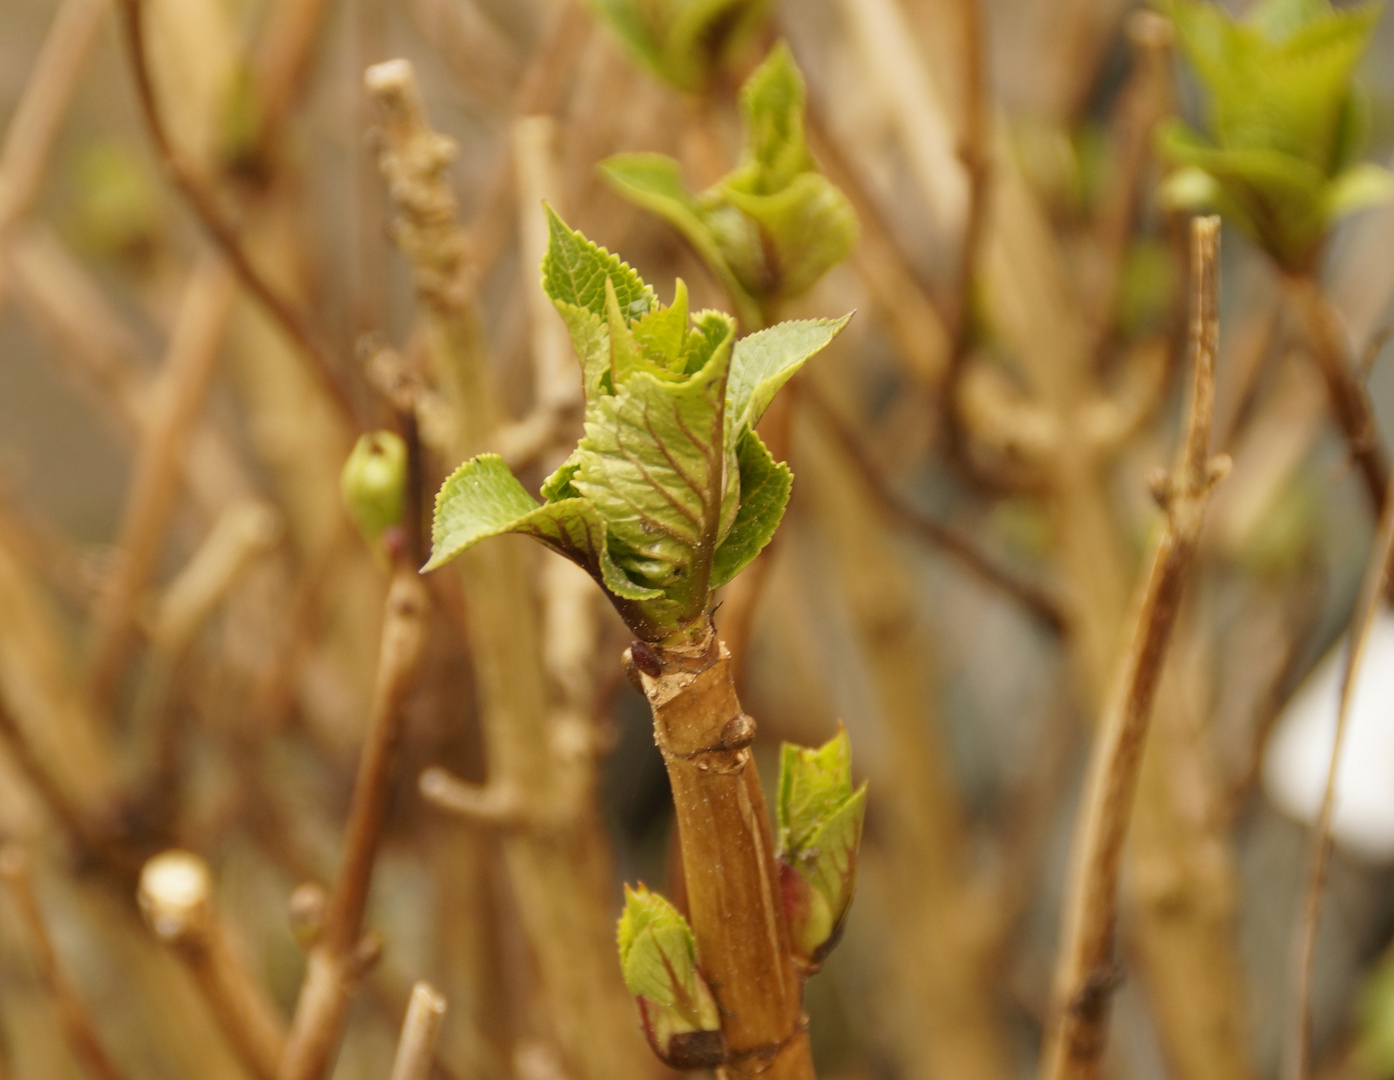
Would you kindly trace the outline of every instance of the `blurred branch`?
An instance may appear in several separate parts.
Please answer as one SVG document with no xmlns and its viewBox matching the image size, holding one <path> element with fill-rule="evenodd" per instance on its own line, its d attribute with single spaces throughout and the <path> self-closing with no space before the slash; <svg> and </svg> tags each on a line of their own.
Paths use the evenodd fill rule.
<svg viewBox="0 0 1394 1080">
<path fill-rule="evenodd" d="M 969 539 L 956 530 L 935 520 L 907 503 L 893 490 L 861 448 L 858 439 L 816 387 L 810 384 L 805 387 L 808 403 L 827 428 L 844 455 L 860 476 L 878 508 L 895 525 L 921 540 L 946 552 L 984 583 L 1008 595 L 1051 630 L 1059 633 L 1067 630 L 1068 620 L 1060 602 L 1039 586 L 998 565 Z"/>
<path fill-rule="evenodd" d="M 1097 736 L 1076 833 L 1074 867 L 1064 919 L 1064 936 L 1056 973 L 1056 1010 L 1040 1075 L 1047 1080 L 1091 1080 L 1100 1075 L 1112 994 L 1118 979 L 1114 955 L 1121 859 L 1155 694 L 1211 488 L 1228 468 L 1228 459 L 1208 456 L 1213 403 L 1215 350 L 1218 343 L 1217 218 L 1196 219 L 1192 226 L 1193 305 L 1192 320 L 1193 385 L 1184 443 L 1174 473 L 1158 481 L 1154 489 L 1166 514 L 1166 527 L 1155 546 L 1139 598 L 1133 635 L 1121 666 L 1113 700 L 1105 714 Z"/>
<path fill-rule="evenodd" d="M 75 1056 L 93 1080 L 124 1080 L 103 1045 L 90 1012 L 66 975 L 49 934 L 32 884 L 29 860 L 23 850 L 15 846 L 6 846 L 0 853 L 0 876 L 5 882 L 29 938 L 41 978 L 53 998 L 62 1028 Z"/>
<path fill-rule="evenodd" d="M 446 1009 L 446 1001 L 431 985 L 419 980 L 413 987 L 407 1013 L 405 1017 L 390 1080 L 427 1080 L 431 1075 L 434 1050 L 439 1028 Z"/>
<path fill-rule="evenodd" d="M 1305 329 L 1312 355 L 1326 382 L 1331 409 L 1345 435 L 1351 456 L 1358 466 L 1371 502 L 1377 513 L 1382 511 L 1389 480 L 1389 464 L 1379 435 L 1377 423 L 1369 397 L 1360 379 L 1338 315 L 1313 275 L 1309 273 L 1301 276 L 1284 275 L 1281 280 L 1284 291 L 1296 309 Z"/>
<path fill-rule="evenodd" d="M 191 974 L 222 1033 L 244 1066 L 259 1080 L 275 1080 L 285 1038 L 274 1010 L 239 957 L 234 952 L 212 902 L 212 876 L 206 863 L 198 856 L 185 851 L 169 850 L 150 859 L 141 871 L 138 898 L 143 915 L 155 936 L 171 948 Z"/>
<path fill-rule="evenodd" d="M 946 374 L 952 341 L 945 316 L 935 305 L 928 290 L 897 245 L 874 202 L 827 126 L 818 102 L 810 96 L 806 118 L 806 127 L 810 148 L 831 181 L 846 195 L 856 211 L 861 229 L 858 245 L 852 255 L 852 263 L 879 312 L 889 323 L 901 357 L 911 375 L 922 384 L 936 389 Z"/>
<path fill-rule="evenodd" d="M 23 94 L 10 119 L 0 151 L 0 241 L 11 226 L 24 215 L 37 197 L 58 131 L 88 57 L 101 20 L 108 8 L 109 0 L 64 0 L 54 17 L 51 27 L 24 87 Z"/>
<path fill-rule="evenodd" d="M 1357 680 L 1378 609 L 1385 598 L 1394 561 L 1394 497 L 1384 497 L 1376 539 L 1366 569 L 1349 630 L 1349 640 L 1341 676 L 1340 701 L 1320 812 L 1311 832 L 1308 875 L 1297 933 L 1293 1028 L 1285 1074 L 1293 1080 L 1308 1080 L 1312 1075 L 1312 1029 L 1311 1004 L 1316 943 L 1332 847 L 1331 828 L 1336 806 L 1338 779 L 1343 747 Z"/>
<path fill-rule="evenodd" d="M 505 858 L 526 937 L 537 963 L 540 984 L 564 1061 L 577 1080 L 604 1080 L 643 1073 L 651 1059 L 633 1020 L 633 1008 L 614 960 L 608 845 L 590 792 L 555 831 L 512 829 L 501 834 Z M 456 202 L 444 172 L 455 145 L 430 127 L 410 62 L 399 59 L 370 67 L 364 80 L 380 111 L 382 130 L 379 159 L 395 211 L 394 238 L 411 265 L 434 372 L 453 414 L 450 438 L 439 448 L 449 460 L 459 461 L 481 451 L 496 434 L 498 415 L 492 374 L 465 261 L 466 242 L 455 217 Z M 459 559 L 473 665 L 478 685 L 490 780 L 485 794 L 517 788 L 530 814 L 551 806 L 559 791 L 587 790 L 589 769 L 577 759 L 550 703 L 529 570 L 517 548 L 502 544 L 477 547 Z"/>
<path fill-rule="evenodd" d="M 252 264 L 241 240 L 238 226 L 229 220 L 213 192 L 191 162 L 173 145 L 163 123 L 146 55 L 142 19 L 144 0 L 121 0 L 124 34 L 141 110 L 150 135 L 166 173 L 243 284 L 300 350 L 324 393 L 349 427 L 356 427 L 353 405 L 329 358 L 302 317 Z"/>
<path fill-rule="evenodd" d="M 165 364 L 151 395 L 120 529 L 117 569 L 95 613 L 91 676 L 92 695 L 100 712 L 111 710 L 137 621 L 138 609 L 162 549 L 162 543 L 178 497 L 181 461 L 200 412 L 219 356 L 221 339 L 236 296 L 235 281 L 220 257 L 204 255 L 190 275 L 169 342 Z"/>
<path fill-rule="evenodd" d="M 327 908 L 322 935 L 314 945 L 279 1071 L 278 1080 L 315 1080 L 326 1075 L 342 1034 L 351 990 L 362 968 L 361 933 L 373 868 L 391 795 L 393 763 L 402 728 L 405 704 L 422 660 L 426 636 L 427 593 L 413 565 L 400 564 L 395 568 L 384 611 L 379 666 L 366 742 L 362 752 L 344 844 L 345 856 Z"/>
<path fill-rule="evenodd" d="M 1096 357 L 1106 343 L 1114 325 L 1125 264 L 1145 192 L 1148 165 L 1153 159 L 1153 136 L 1156 125 L 1171 109 L 1169 57 L 1173 32 L 1170 22 L 1158 13 L 1141 9 L 1130 16 L 1127 26 L 1133 69 L 1113 117 L 1116 162 L 1106 193 L 1095 219 L 1094 230 L 1099 254 L 1098 287 L 1092 302 Z"/>
</svg>

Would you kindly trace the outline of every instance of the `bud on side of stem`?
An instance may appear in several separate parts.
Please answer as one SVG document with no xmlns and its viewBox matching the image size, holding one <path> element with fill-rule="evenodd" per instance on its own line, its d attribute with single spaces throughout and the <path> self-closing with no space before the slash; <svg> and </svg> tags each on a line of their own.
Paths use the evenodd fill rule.
<svg viewBox="0 0 1394 1080">
<path fill-rule="evenodd" d="M 385 430 L 366 433 L 359 438 L 344 465 L 340 479 L 341 493 L 349 515 L 365 541 L 377 553 L 381 553 L 381 543 L 388 530 L 400 524 L 404 515 L 407 454 L 404 442 L 394 433 Z"/>
<path fill-rule="evenodd" d="M 850 743 L 843 729 L 832 740 L 815 750 L 787 744 L 782 746 L 777 811 L 781 894 L 795 954 L 810 972 L 816 970 L 839 939 L 855 887 L 855 877 L 866 802 L 866 784 L 853 790 L 850 768 Z"/>
<path fill-rule="evenodd" d="M 716 1002 L 697 965 L 695 938 L 685 918 L 664 898 L 641 885 L 636 889 L 625 887 L 626 906 L 618 925 L 618 942 L 623 978 L 639 1009 L 643 1028 L 655 1052 L 665 1063 L 676 1068 L 709 1068 L 720 1064 L 726 1051 Z"/>
</svg>

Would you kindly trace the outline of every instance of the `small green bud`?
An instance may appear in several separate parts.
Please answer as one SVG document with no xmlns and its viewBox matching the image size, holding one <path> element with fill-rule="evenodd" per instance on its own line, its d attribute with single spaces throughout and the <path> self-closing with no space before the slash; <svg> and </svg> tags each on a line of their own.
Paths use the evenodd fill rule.
<svg viewBox="0 0 1394 1080">
<path fill-rule="evenodd" d="M 386 531 L 402 522 L 404 511 L 404 490 L 407 464 L 405 443 L 391 431 L 378 431 L 361 435 L 346 461 L 340 477 L 341 492 L 350 517 L 368 545 L 376 549 Z"/>
<path fill-rule="evenodd" d="M 625 886 L 625 909 L 618 923 L 618 944 L 623 977 L 638 1006 L 643 1028 L 656 1054 L 668 1065 L 678 1068 L 707 1068 L 721 1064 L 725 1048 L 716 1001 L 697 967 L 695 939 L 686 920 L 669 901 L 641 885 L 636 889 Z"/>
<path fill-rule="evenodd" d="M 796 956 L 814 971 L 838 941 L 854 893 L 856 868 L 866 802 L 866 784 L 853 790 L 850 769 L 850 741 L 842 728 L 834 738 L 816 750 L 787 744 L 782 745 L 777 808 L 780 873 L 783 904 Z"/>
</svg>

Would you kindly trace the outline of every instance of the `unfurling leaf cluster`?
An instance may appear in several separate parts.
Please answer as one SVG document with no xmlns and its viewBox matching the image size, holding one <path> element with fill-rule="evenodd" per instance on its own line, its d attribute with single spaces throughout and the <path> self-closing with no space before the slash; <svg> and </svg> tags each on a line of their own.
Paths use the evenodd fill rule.
<svg viewBox="0 0 1394 1080">
<path fill-rule="evenodd" d="M 1177 120 L 1165 125 L 1159 134 L 1161 152 L 1177 168 L 1168 179 L 1163 194 L 1173 207 L 1219 210 L 1263 246 L 1286 271 L 1308 270 L 1332 225 L 1339 217 L 1394 197 L 1394 176 L 1375 165 L 1358 163 L 1367 128 L 1366 106 L 1353 80 L 1354 69 L 1368 45 L 1381 10 L 1378 2 L 1334 11 L 1327 0 L 1261 0 L 1240 20 L 1205 0 L 1168 0 L 1164 7 L 1176 26 L 1181 47 L 1209 94 L 1209 139 Z"/>
<path fill-rule="evenodd" d="M 771 6 L 770 0 L 589 0 L 593 9 L 619 36 L 634 56 L 656 76 L 683 91 L 701 91 L 709 84 L 722 62 L 760 25 Z"/>
<path fill-rule="evenodd" d="M 533 499 L 496 455 L 482 455 L 465 463 L 448 479 L 437 497 L 430 571 L 484 538 L 511 532 L 528 534 L 585 568 L 602 587 L 636 637 L 663 642 L 704 626 L 712 591 L 729 581 L 766 546 L 783 514 L 793 480 L 787 465 L 775 462 L 754 428 L 780 386 L 839 333 L 848 318 L 783 323 L 737 341 L 734 319 L 718 311 L 689 312 L 686 287 L 678 280 L 672 304 L 665 307 L 633 269 L 568 226 L 548 208 L 550 244 L 542 266 L 544 287 L 567 326 L 582 369 L 586 431 L 574 453 L 541 485 L 542 503 Z"/>
<path fill-rule="evenodd" d="M 713 1067 L 724 1058 L 724 1044 L 716 1000 L 698 968 L 695 940 L 689 924 L 669 901 L 640 884 L 636 890 L 625 886 L 625 908 L 618 923 L 618 943 L 623 979 L 639 1008 L 642 1024 L 653 1049 L 664 1062 L 678 1068 Z"/>
<path fill-rule="evenodd" d="M 837 941 L 854 892 L 857 860 L 866 803 L 866 783 L 854 790 L 851 779 L 850 743 L 844 729 L 817 750 L 785 743 L 781 750 L 777 811 L 777 839 L 783 903 L 795 953 L 804 964 L 815 969 Z"/>
<path fill-rule="evenodd" d="M 745 326 L 765 326 L 776 303 L 802 295 L 851 251 L 859 234 L 855 213 L 842 192 L 820 173 L 808 149 L 804 129 L 805 86 L 788 48 L 781 42 L 743 85 L 740 102 L 745 124 L 746 144 L 740 165 L 710 188 L 695 195 L 685 187 L 678 162 L 661 154 L 639 153 L 614 156 L 601 165 L 603 173 L 623 196 L 663 217 L 678 230 L 726 288 Z"/>
</svg>

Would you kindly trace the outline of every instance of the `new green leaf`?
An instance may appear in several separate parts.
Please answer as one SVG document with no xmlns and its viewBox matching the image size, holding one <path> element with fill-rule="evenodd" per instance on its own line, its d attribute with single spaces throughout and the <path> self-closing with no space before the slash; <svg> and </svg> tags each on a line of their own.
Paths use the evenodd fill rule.
<svg viewBox="0 0 1394 1080">
<path fill-rule="evenodd" d="M 636 889 L 625 886 L 625 908 L 618 924 L 618 944 L 622 973 L 627 988 L 639 1006 L 644 1028 L 656 1052 L 665 1062 L 680 1067 L 714 1066 L 720 1062 L 724 1045 L 720 1031 L 720 1016 L 714 997 L 698 969 L 695 939 L 686 919 L 664 898 L 641 885 Z"/>
<path fill-rule="evenodd" d="M 836 941 L 854 892 L 857 857 L 865 811 L 866 785 L 853 790 L 850 771 L 850 743 L 843 729 L 834 738 L 817 750 L 785 744 L 781 751 L 777 820 L 781 884 L 785 913 L 796 950 L 808 965 L 816 967 Z"/>
</svg>

